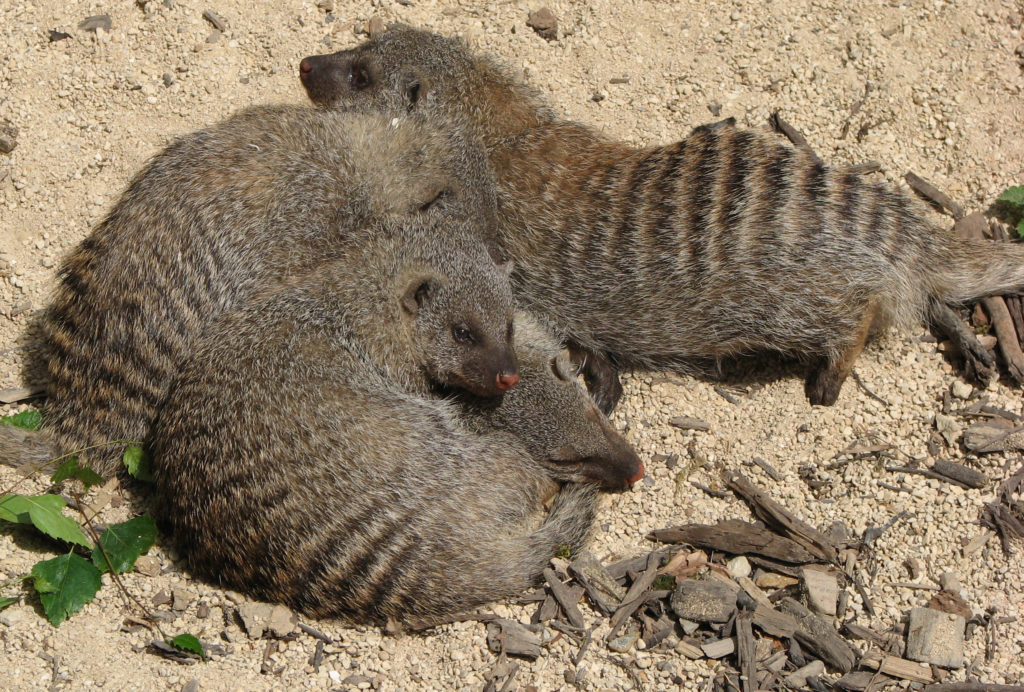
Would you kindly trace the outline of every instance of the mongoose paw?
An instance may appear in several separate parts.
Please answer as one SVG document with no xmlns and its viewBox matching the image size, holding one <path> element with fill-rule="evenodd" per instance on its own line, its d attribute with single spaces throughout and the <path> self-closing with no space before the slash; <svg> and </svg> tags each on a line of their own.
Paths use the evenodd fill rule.
<svg viewBox="0 0 1024 692">
<path fill-rule="evenodd" d="M 838 369 L 832 366 L 825 365 L 814 369 L 808 376 L 805 385 L 805 393 L 811 405 L 832 406 L 838 398 L 845 376 L 840 373 Z"/>
</svg>

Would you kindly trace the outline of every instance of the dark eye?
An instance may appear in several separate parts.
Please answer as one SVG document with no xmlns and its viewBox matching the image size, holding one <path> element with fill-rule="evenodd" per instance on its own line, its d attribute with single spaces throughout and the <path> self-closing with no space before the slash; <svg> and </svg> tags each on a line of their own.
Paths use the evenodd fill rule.
<svg viewBox="0 0 1024 692">
<path fill-rule="evenodd" d="M 366 88 L 370 85 L 371 81 L 369 72 L 365 66 L 359 65 L 353 65 L 350 72 L 349 77 L 351 87 L 355 90 L 361 90 Z"/>
<path fill-rule="evenodd" d="M 477 342 L 473 334 L 470 329 L 462 325 L 455 325 L 452 331 L 456 342 L 470 344 Z"/>
</svg>

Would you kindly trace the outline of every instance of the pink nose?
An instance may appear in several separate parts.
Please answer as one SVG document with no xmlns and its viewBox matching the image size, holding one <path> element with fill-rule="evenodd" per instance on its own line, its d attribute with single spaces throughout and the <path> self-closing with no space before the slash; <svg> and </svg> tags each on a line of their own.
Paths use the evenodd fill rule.
<svg viewBox="0 0 1024 692">
<path fill-rule="evenodd" d="M 638 458 L 638 469 L 637 473 L 627 479 L 627 482 L 631 485 L 637 482 L 643 478 L 645 474 L 645 468 L 642 462 Z"/>
<path fill-rule="evenodd" d="M 497 388 L 503 391 L 511 390 L 520 382 L 520 375 L 517 373 L 510 374 L 504 373 L 500 373 L 497 375 L 496 384 Z"/>
<path fill-rule="evenodd" d="M 302 59 L 299 66 L 300 70 L 300 77 L 304 78 L 312 72 L 313 68 L 312 64 L 306 59 Z"/>
</svg>

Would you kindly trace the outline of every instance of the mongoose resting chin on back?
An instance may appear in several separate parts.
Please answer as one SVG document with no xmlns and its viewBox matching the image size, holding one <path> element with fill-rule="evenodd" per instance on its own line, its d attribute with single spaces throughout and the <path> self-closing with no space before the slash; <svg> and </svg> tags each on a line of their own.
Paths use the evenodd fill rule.
<svg viewBox="0 0 1024 692">
<path fill-rule="evenodd" d="M 517 298 L 526 308 L 564 329 L 570 340 L 601 362 L 648 368 L 686 368 L 693 360 L 769 350 L 799 357 L 812 363 L 805 390 L 812 404 L 832 404 L 871 332 L 889 323 L 908 324 L 921 319 L 931 300 L 953 304 L 1024 287 L 1024 246 L 968 242 L 927 222 L 920 204 L 894 187 L 823 165 L 807 151 L 784 145 L 768 133 L 731 127 L 699 127 L 683 141 L 639 150 L 609 139 L 585 125 L 559 119 L 530 88 L 490 58 L 472 55 L 460 41 L 399 25 L 353 49 L 302 60 L 299 74 L 313 102 L 331 108 L 465 118 L 487 149 L 498 184 L 499 242 L 515 264 L 513 282 Z M 602 407 L 611 408 L 620 391 L 613 368 L 591 370 Z"/>
<path fill-rule="evenodd" d="M 586 540 L 596 509 L 596 485 L 571 481 L 560 489 L 555 479 L 578 481 L 594 475 L 585 466 L 535 460 L 514 433 L 468 424 L 469 412 L 454 399 L 410 390 L 400 373 L 404 343 L 379 341 L 379 330 L 396 330 L 389 321 L 402 310 L 403 292 L 359 291 L 363 280 L 400 288 L 409 263 L 425 275 L 433 262 L 447 277 L 450 264 L 469 265 L 479 261 L 462 251 L 471 243 L 458 229 L 447 229 L 451 250 L 424 255 L 422 246 L 438 245 L 439 229 L 404 227 L 385 240 L 380 233 L 349 257 L 327 264 L 219 319 L 204 335 L 169 396 L 154 429 L 155 513 L 196 573 L 263 599 L 283 602 L 307 614 L 378 622 L 390 617 L 415 625 L 516 593 L 529 586 L 563 545 L 576 551 Z M 511 420 L 566 415 L 560 411 L 528 411 L 530 405 L 548 406 L 544 396 L 517 399 Z M 523 371 L 524 378 L 546 371 L 550 355 L 543 344 L 536 350 L 527 331 L 522 358 L 543 361 Z M 410 322 L 429 321 L 436 304 L 428 300 Z M 551 512 L 537 525 L 534 520 L 553 493 Z M 454 291 L 444 312 L 454 311 L 460 294 Z M 614 438 L 604 442 L 617 455 Z M 428 324 L 410 331 L 429 333 Z"/>
<path fill-rule="evenodd" d="M 489 170 L 482 152 L 457 128 L 422 123 L 413 117 L 332 113 L 306 107 L 270 106 L 247 109 L 210 128 L 181 137 L 159 154 L 136 176 L 104 221 L 68 256 L 60 271 L 60 284 L 43 320 L 45 357 L 50 379 L 43 428 L 58 454 L 118 440 L 148 442 L 150 427 L 197 334 L 222 312 L 234 308 L 272 282 L 302 275 L 310 268 L 341 254 L 350 235 L 370 220 L 390 213 L 429 219 L 457 215 L 477 220 L 483 238 L 493 233 L 494 200 Z M 456 325 L 449 361 L 438 360 L 424 376 L 486 396 L 497 396 L 515 385 L 518 376 L 506 329 L 511 314 L 505 305 L 491 316 L 501 324 Z M 94 448 L 83 455 L 96 471 L 108 476 L 120 468 L 121 447 Z M 44 444 L 26 453 L 43 454 Z"/>
<path fill-rule="evenodd" d="M 620 488 L 639 480 L 644 475 L 644 466 L 633 450 L 612 425 L 578 381 L 577 370 L 552 329 L 543 325 L 527 312 L 517 312 L 515 318 L 515 342 L 522 380 L 517 387 L 500 398 L 479 398 L 463 393 L 457 397 L 467 410 L 466 420 L 473 428 L 484 432 L 495 429 L 508 431 L 516 435 L 534 458 L 548 466 L 553 477 L 563 480 L 586 479 L 609 489 Z"/>
</svg>

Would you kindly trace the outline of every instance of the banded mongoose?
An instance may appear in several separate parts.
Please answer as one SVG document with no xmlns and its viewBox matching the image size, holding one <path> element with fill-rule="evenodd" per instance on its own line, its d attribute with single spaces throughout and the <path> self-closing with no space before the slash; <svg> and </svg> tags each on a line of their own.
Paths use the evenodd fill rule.
<svg viewBox="0 0 1024 692">
<path fill-rule="evenodd" d="M 443 259 L 438 253 L 425 257 L 419 248 L 437 237 L 437 229 L 398 233 L 385 251 L 364 252 L 326 265 L 219 319 L 204 335 L 165 404 L 154 430 L 155 513 L 195 573 L 265 600 L 279 601 L 312 616 L 341 616 L 376 623 L 391 618 L 414 625 L 517 593 L 529 586 L 562 545 L 576 551 L 586 539 L 596 508 L 596 484 L 570 482 L 558 490 L 556 479 L 578 481 L 590 475 L 585 467 L 536 461 L 513 433 L 468 426 L 466 410 L 453 398 L 410 391 L 395 365 L 410 357 L 398 343 L 386 349 L 375 343 L 380 322 L 373 312 L 392 313 L 402 294 L 360 293 L 359 284 L 377 274 L 402 275 L 398 262 L 378 270 L 379 257 L 415 258 L 418 266 Z M 546 407 L 544 397 L 518 398 L 518 420 L 531 403 Z M 538 527 L 534 521 L 544 500 L 555 495 L 549 515 Z M 546 365 L 550 353 L 530 349 L 528 332 L 524 359 L 537 352 Z M 564 416 L 563 411 L 540 411 L 535 416 Z M 544 369 L 524 369 L 524 379 Z"/>
<path fill-rule="evenodd" d="M 64 261 L 56 294 L 43 319 L 46 364 L 50 379 L 44 421 L 59 450 L 72 451 L 117 440 L 147 442 L 150 427 L 197 333 L 222 312 L 240 304 L 271 281 L 302 275 L 313 266 L 341 254 L 346 238 L 374 218 L 392 213 L 433 218 L 454 215 L 477 219 L 485 237 L 494 219 L 494 202 L 489 170 L 480 150 L 456 128 L 420 123 L 415 119 L 325 112 L 306 107 L 268 106 L 247 109 L 210 128 L 181 137 L 150 161 L 131 183 L 107 217 Z M 507 291 L 501 295 L 494 321 L 467 325 L 453 339 L 473 342 L 471 351 L 452 343 L 453 362 L 437 361 L 430 375 L 489 397 L 514 386 L 518 376 L 507 330 Z M 120 468 L 121 445 L 97 447 L 83 454 L 96 471 L 107 476 Z M 381 321 L 382 335 L 393 326 Z"/>
<path fill-rule="evenodd" d="M 610 139 L 585 125 L 559 119 L 533 90 L 492 59 L 471 54 L 461 41 L 398 25 L 351 50 L 303 59 L 299 74 L 312 101 L 323 106 L 465 118 L 487 148 L 498 183 L 500 243 L 515 262 L 514 287 L 523 306 L 563 328 L 592 358 L 595 393 L 607 411 L 621 391 L 605 356 L 624 366 L 685 369 L 694 357 L 714 359 L 767 349 L 810 361 L 805 390 L 811 404 L 833 404 L 869 334 L 888 323 L 907 324 L 921 319 L 930 301 L 954 304 L 1024 286 L 1024 246 L 971 243 L 927 222 L 919 203 L 894 187 L 823 165 L 808 151 L 781 144 L 769 133 L 732 127 L 700 127 L 681 142 L 638 149 Z"/>
<path fill-rule="evenodd" d="M 561 340 L 549 325 L 544 325 L 526 311 L 515 314 L 515 342 L 521 377 L 519 385 L 500 398 L 478 398 L 463 392 L 458 398 L 467 411 L 465 419 L 470 426 L 481 431 L 492 429 L 506 430 L 516 435 L 536 460 L 582 474 L 585 479 L 612 489 L 636 482 L 644 475 L 644 466 L 626 440 L 620 435 L 579 382 L 577 365 L 571 362 L 568 352 L 561 348 Z"/>
</svg>

